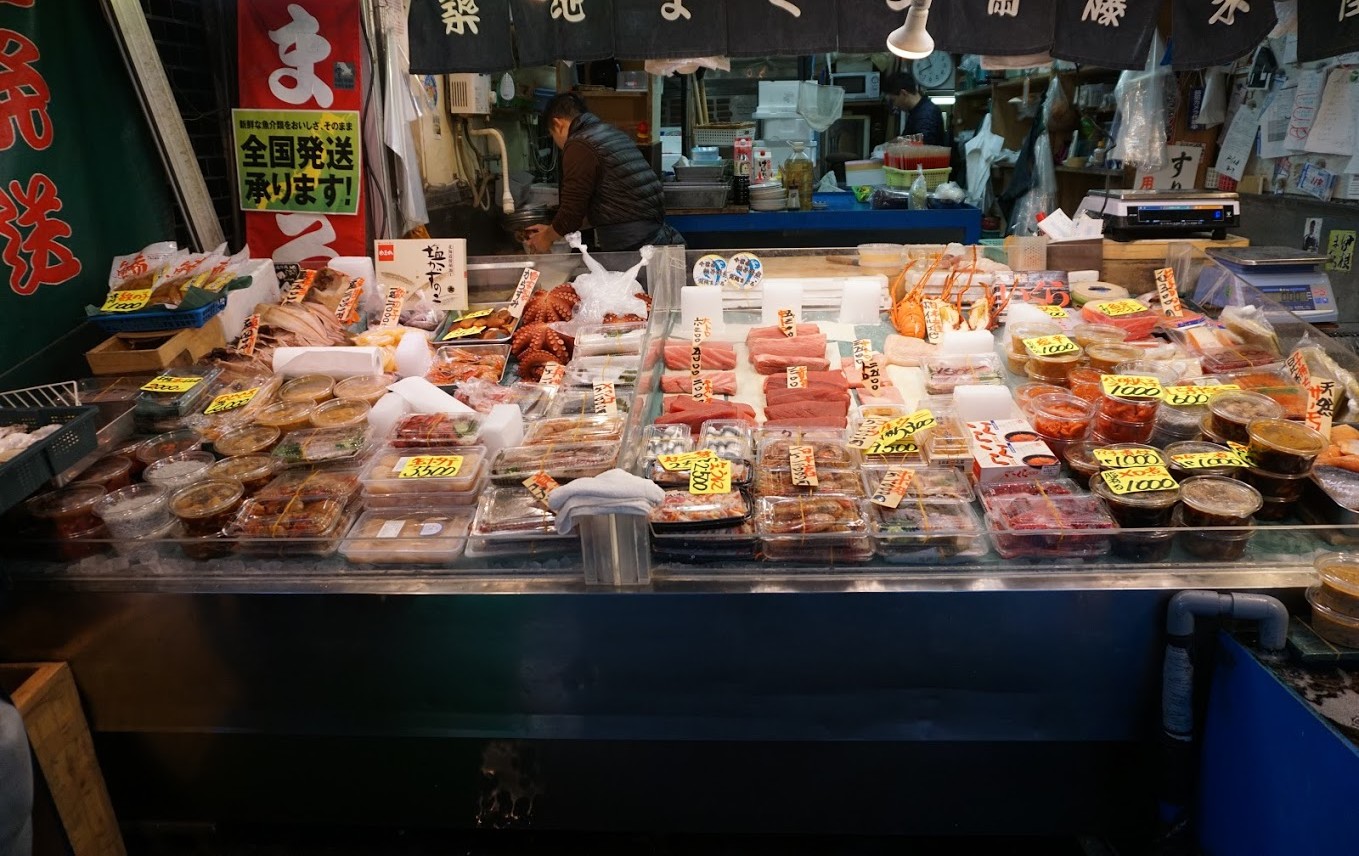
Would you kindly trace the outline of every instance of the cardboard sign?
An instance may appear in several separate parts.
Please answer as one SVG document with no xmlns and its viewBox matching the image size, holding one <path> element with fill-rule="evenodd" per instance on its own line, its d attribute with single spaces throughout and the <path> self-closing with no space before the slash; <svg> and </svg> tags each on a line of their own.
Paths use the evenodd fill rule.
<svg viewBox="0 0 1359 856">
<path fill-rule="evenodd" d="M 522 482 L 530 494 L 539 502 L 546 506 L 548 495 L 561 485 L 545 472 L 540 471 Z"/>
<path fill-rule="evenodd" d="M 238 340 L 235 349 L 237 353 L 243 356 L 252 356 L 257 343 L 261 320 L 259 314 L 253 314 L 247 320 L 241 335 Z"/>
<path fill-rule="evenodd" d="M 1096 448 L 1092 453 L 1102 466 L 1114 469 L 1121 469 L 1126 468 L 1165 465 L 1165 459 L 1159 452 L 1153 449 L 1128 449 Z"/>
<path fill-rule="evenodd" d="M 154 289 L 146 288 L 147 289 L 121 290 L 111 292 L 101 308 L 102 312 L 129 312 L 139 310 L 147 305 Z"/>
<path fill-rule="evenodd" d="M 862 382 L 869 391 L 875 394 L 881 390 L 881 369 L 876 358 L 872 352 L 871 341 L 867 339 L 857 339 L 853 344 L 853 356 L 855 363 L 859 370 Z"/>
<path fill-rule="evenodd" d="M 926 329 L 926 339 L 931 344 L 937 344 L 942 334 L 942 325 L 939 306 L 941 301 L 933 299 L 925 299 L 922 303 L 923 312 Z"/>
<path fill-rule="evenodd" d="M 1194 406 L 1206 404 L 1211 398 L 1223 392 L 1240 389 L 1239 385 L 1233 384 L 1220 384 L 1211 386 L 1183 385 L 1163 387 L 1162 400 L 1164 404 L 1176 406 Z"/>
<path fill-rule="evenodd" d="M 904 498 L 913 481 L 914 471 L 908 468 L 889 468 L 884 475 L 870 498 L 871 502 L 880 506 L 896 509 Z"/>
<path fill-rule="evenodd" d="M 1159 268 L 1154 271 L 1154 275 L 1161 308 L 1164 315 L 1173 318 L 1183 318 L 1183 308 L 1178 294 L 1178 290 L 1173 268 Z"/>
<path fill-rule="evenodd" d="M 1164 391 L 1158 378 L 1150 376 L 1110 375 L 1101 376 L 1101 386 L 1106 394 L 1125 398 L 1144 399 L 1158 399 L 1162 397 Z"/>
<path fill-rule="evenodd" d="M 394 286 L 388 289 L 386 300 L 380 318 L 378 327 L 398 327 L 401 309 L 407 292 L 404 287 Z"/>
<path fill-rule="evenodd" d="M 312 270 L 302 270 L 297 278 L 293 279 L 283 290 L 280 301 L 281 304 L 297 304 L 302 302 L 314 283 L 316 271 Z"/>
<path fill-rule="evenodd" d="M 819 485 L 814 457 L 814 447 L 807 445 L 790 447 L 789 456 L 792 482 L 795 486 L 806 487 L 815 487 Z"/>
<path fill-rule="evenodd" d="M 139 388 L 140 390 L 155 393 L 182 393 L 187 391 L 202 382 L 203 377 L 183 377 L 160 375 Z"/>
<path fill-rule="evenodd" d="M 1124 495 L 1134 493 L 1173 490 L 1179 486 L 1164 466 L 1147 466 L 1107 470 L 1101 472 L 1100 476 L 1115 495 Z"/>
<path fill-rule="evenodd" d="M 1080 349 L 1079 345 L 1065 335 L 1060 334 L 1022 339 L 1022 342 L 1026 350 L 1033 356 L 1054 356 L 1071 353 L 1077 353 Z"/>
<path fill-rule="evenodd" d="M 888 420 L 880 417 L 867 417 L 858 425 L 848 441 L 848 445 L 853 448 L 865 449 L 874 443 L 881 429 L 886 425 Z"/>
<path fill-rule="evenodd" d="M 1191 470 L 1246 466 L 1239 455 L 1233 451 L 1225 450 L 1220 452 L 1188 453 L 1172 455 L 1171 460 L 1179 469 Z"/>
<path fill-rule="evenodd" d="M 461 470 L 465 456 L 455 455 L 418 455 L 400 458 L 393 470 L 398 479 L 447 478 L 456 477 Z"/>
<path fill-rule="evenodd" d="M 732 465 L 730 461 L 715 457 L 699 459 L 691 466 L 688 490 L 690 494 L 701 495 L 728 494 L 731 490 Z"/>
<path fill-rule="evenodd" d="M 595 413 L 613 415 L 617 413 L 617 402 L 615 386 L 612 382 L 594 382 L 593 387 L 593 404 Z"/>
<path fill-rule="evenodd" d="M 222 394 L 215 397 L 204 411 L 204 415 L 212 415 L 240 408 L 249 403 L 259 393 L 259 387 L 249 389 L 236 392 Z"/>
<path fill-rule="evenodd" d="M 462 310 L 468 307 L 468 283 L 466 238 L 419 238 L 413 239 L 379 240 L 375 242 L 375 264 L 378 282 L 390 286 L 400 284 L 409 291 L 419 289 L 438 308 Z"/>
<path fill-rule="evenodd" d="M 534 268 L 525 268 L 511 298 L 508 310 L 511 315 L 516 318 L 521 317 L 523 310 L 531 296 L 535 286 L 540 276 L 540 272 Z"/>
<path fill-rule="evenodd" d="M 351 279 L 335 311 L 335 317 L 342 326 L 349 326 L 355 324 L 359 319 L 358 307 L 360 298 L 362 294 L 364 281 L 362 277 Z"/>
</svg>

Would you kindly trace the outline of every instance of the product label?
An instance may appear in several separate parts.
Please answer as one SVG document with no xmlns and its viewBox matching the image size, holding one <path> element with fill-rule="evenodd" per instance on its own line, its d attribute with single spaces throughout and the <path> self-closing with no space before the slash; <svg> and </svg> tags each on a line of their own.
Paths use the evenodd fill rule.
<svg viewBox="0 0 1359 856">
<path fill-rule="evenodd" d="M 690 366 L 691 374 L 697 375 L 701 371 L 702 359 L 702 354 L 701 347 L 696 344 L 691 348 L 691 359 Z"/>
<path fill-rule="evenodd" d="M 1166 462 L 1163 456 L 1157 451 L 1153 449 L 1124 449 L 1098 448 L 1093 450 L 1093 455 L 1102 466 L 1115 469 L 1152 466 L 1164 466 Z"/>
<path fill-rule="evenodd" d="M 712 400 L 713 394 L 713 387 L 712 380 L 707 378 L 702 378 L 698 374 L 694 374 L 691 379 L 691 395 L 694 400 L 701 402 L 707 402 Z"/>
<path fill-rule="evenodd" d="M 889 439 L 876 438 L 865 447 L 863 451 L 868 455 L 914 455 L 919 453 L 919 447 L 911 435 Z"/>
<path fill-rule="evenodd" d="M 1219 452 L 1193 453 L 1176 454 L 1171 456 L 1171 460 L 1179 469 L 1190 470 L 1245 466 L 1237 452 L 1224 450 Z"/>
<path fill-rule="evenodd" d="M 1121 469 L 1104 470 L 1100 475 L 1113 493 L 1117 495 L 1124 495 L 1133 493 L 1172 490 L 1178 488 L 1178 484 L 1164 466 L 1146 466 Z"/>
<path fill-rule="evenodd" d="M 1301 351 L 1294 351 L 1285 362 L 1288 372 L 1308 394 L 1308 406 L 1305 424 L 1329 437 L 1335 402 L 1335 381 L 1313 377 Z"/>
<path fill-rule="evenodd" d="M 789 447 L 789 456 L 792 482 L 795 486 L 814 487 L 819 485 L 814 458 L 814 447 L 805 445 Z"/>
<path fill-rule="evenodd" d="M 487 317 L 497 311 L 493 308 L 483 308 L 483 309 L 463 313 L 457 318 L 458 322 Z"/>
<path fill-rule="evenodd" d="M 1108 317 L 1119 317 L 1144 312 L 1148 308 L 1136 300 L 1128 299 L 1118 300 L 1096 303 L 1095 310 Z"/>
<path fill-rule="evenodd" d="M 450 329 L 439 341 L 447 341 L 465 338 L 475 338 L 488 329 L 485 325 L 472 325 L 474 326 L 463 328 Z"/>
<path fill-rule="evenodd" d="M 869 391 L 876 394 L 881 390 L 881 369 L 875 356 L 872 351 L 871 341 L 867 339 L 857 339 L 853 344 L 853 356 L 855 363 L 859 370 L 862 382 Z"/>
<path fill-rule="evenodd" d="M 252 356 L 257 343 L 261 317 L 257 314 L 253 314 L 248 318 L 235 347 L 236 352 L 243 356 Z"/>
<path fill-rule="evenodd" d="M 1311 379 L 1310 370 L 1301 351 L 1295 351 L 1285 360 L 1285 366 L 1288 372 L 1299 386 L 1306 388 L 1310 383 Z"/>
<path fill-rule="evenodd" d="M 617 403 L 615 385 L 611 382 L 594 382 L 593 387 L 593 404 L 595 413 L 613 415 L 617 413 Z"/>
<path fill-rule="evenodd" d="M 101 308 L 102 312 L 129 312 L 138 310 L 147 305 L 154 289 L 147 288 L 132 290 L 120 290 L 111 292 Z"/>
<path fill-rule="evenodd" d="M 1032 356 L 1055 356 L 1070 353 L 1075 353 L 1079 351 L 1079 346 L 1067 336 L 1058 334 L 1047 336 L 1028 338 L 1022 340 L 1023 345 Z"/>
<path fill-rule="evenodd" d="M 1069 317 L 1067 312 L 1063 307 L 1054 305 L 1040 305 L 1038 308 L 1046 314 L 1055 319 L 1061 320 Z"/>
<path fill-rule="evenodd" d="M 539 382 L 540 385 L 556 386 L 561 384 L 564 379 L 566 370 L 564 366 L 559 363 L 553 362 L 545 363 Z"/>
<path fill-rule="evenodd" d="M 299 276 L 291 281 L 283 290 L 280 303 L 287 304 L 300 304 L 313 285 L 317 272 L 313 270 L 302 270 Z"/>
<path fill-rule="evenodd" d="M 912 436 L 920 431 L 934 426 L 936 421 L 930 409 L 920 409 L 907 416 L 889 421 L 879 433 L 879 439 L 886 440 Z"/>
<path fill-rule="evenodd" d="M 1109 395 L 1127 398 L 1156 399 L 1160 398 L 1164 391 L 1158 379 L 1151 376 L 1103 375 L 1100 380 L 1104 392 Z"/>
<path fill-rule="evenodd" d="M 381 539 L 389 539 L 399 537 L 404 527 L 406 521 L 402 519 L 390 520 L 382 524 L 376 536 Z"/>
<path fill-rule="evenodd" d="M 804 366 L 790 366 L 785 369 L 787 387 L 791 389 L 799 389 L 807 386 L 807 368 Z"/>
<path fill-rule="evenodd" d="M 222 394 L 215 397 L 204 411 L 205 415 L 212 415 L 240 408 L 249 403 L 259 393 L 259 388 L 257 387 L 235 392 Z"/>
<path fill-rule="evenodd" d="M 706 286 L 715 286 L 723 284 L 723 276 L 728 264 L 724 257 L 714 254 L 708 254 L 699 258 L 692 269 L 692 274 L 695 285 Z"/>
<path fill-rule="evenodd" d="M 1178 292 L 1174 270 L 1170 268 L 1162 268 L 1154 270 L 1154 275 L 1162 313 L 1167 317 L 1176 318 L 1183 318 L 1183 309 Z"/>
<path fill-rule="evenodd" d="M 930 344 L 937 344 L 942 333 L 942 325 L 939 306 L 940 301 L 933 299 L 925 299 L 922 304 L 927 340 Z"/>
<path fill-rule="evenodd" d="M 1240 389 L 1239 385 L 1231 384 L 1220 384 L 1209 386 L 1181 385 L 1164 387 L 1162 397 L 1163 403 L 1176 406 L 1192 406 L 1205 404 L 1213 397 L 1223 392 Z"/>
<path fill-rule="evenodd" d="M 720 458 L 713 457 L 698 460 L 691 466 L 688 490 L 690 494 L 700 495 L 727 494 L 731 492 L 732 465 L 730 461 Z"/>
<path fill-rule="evenodd" d="M 781 309 L 777 310 L 778 325 L 783 334 L 787 337 L 791 338 L 797 336 L 797 313 L 790 309 Z"/>
<path fill-rule="evenodd" d="M 705 449 L 679 454 L 665 454 L 657 457 L 657 461 L 665 471 L 672 472 L 689 470 L 695 462 L 717 457 L 712 450 Z"/>
<path fill-rule="evenodd" d="M 364 279 L 360 277 L 351 279 L 335 311 L 335 317 L 340 324 L 346 326 L 354 324 L 359 320 L 358 305 L 363 289 Z"/>
<path fill-rule="evenodd" d="M 895 510 L 904 498 L 913 481 L 914 473 L 910 468 L 890 468 L 884 475 L 870 499 L 872 503 Z"/>
<path fill-rule="evenodd" d="M 378 326 L 383 327 L 394 327 L 398 325 L 402 306 L 406 295 L 406 288 L 399 286 L 389 288 Z"/>
<path fill-rule="evenodd" d="M 540 276 L 539 271 L 534 268 L 526 268 L 522 273 L 512 297 L 508 308 L 511 315 L 516 318 L 520 317 L 527 303 Z"/>
<path fill-rule="evenodd" d="M 424 455 L 400 458 L 393 470 L 398 479 L 448 478 L 458 476 L 465 457 L 457 455 Z"/>
<path fill-rule="evenodd" d="M 726 261 L 722 276 L 722 286 L 727 289 L 746 290 L 752 289 L 761 283 L 764 275 L 762 262 L 754 253 L 742 252 L 734 255 Z"/>
<path fill-rule="evenodd" d="M 1233 441 L 1228 441 L 1228 446 L 1237 456 L 1245 467 L 1255 467 L 1256 465 L 1252 456 L 1247 446 Z"/>
<path fill-rule="evenodd" d="M 139 388 L 143 391 L 155 393 L 182 393 L 187 391 L 202 382 L 202 377 L 182 377 L 161 375 Z"/>
<path fill-rule="evenodd" d="M 548 495 L 554 490 L 560 486 L 558 482 L 545 472 L 540 471 L 522 482 L 530 494 L 539 502 L 546 505 Z"/>
</svg>

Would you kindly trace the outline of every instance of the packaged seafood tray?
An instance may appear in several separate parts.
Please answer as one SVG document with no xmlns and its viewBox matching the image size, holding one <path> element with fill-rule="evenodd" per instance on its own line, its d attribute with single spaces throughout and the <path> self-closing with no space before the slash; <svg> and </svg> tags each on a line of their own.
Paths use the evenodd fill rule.
<svg viewBox="0 0 1359 856">
<path fill-rule="evenodd" d="M 582 357 L 624 355 L 640 355 L 647 327 L 647 321 L 594 325 L 583 327 L 577 332 L 575 343 L 575 356 Z"/>
<path fill-rule="evenodd" d="M 439 387 L 452 387 L 474 378 L 497 384 L 503 380 L 509 360 L 509 345 L 479 344 L 477 345 L 439 346 L 425 378 Z"/>
<path fill-rule="evenodd" d="M 811 565 L 818 571 L 834 571 L 838 566 L 862 564 L 871 560 L 874 554 L 872 540 L 867 537 L 857 537 L 840 540 L 824 541 L 813 536 L 800 537 L 761 537 L 762 553 L 765 560 L 790 566 Z"/>
<path fill-rule="evenodd" d="M 467 310 L 455 310 L 448 312 L 435 334 L 432 341 L 438 346 L 451 342 L 508 345 L 519 324 L 519 319 L 513 316 L 505 304 L 471 304 Z"/>
<path fill-rule="evenodd" d="M 568 388 L 559 390 L 555 396 L 548 414 L 551 417 L 562 417 L 592 415 L 598 415 L 593 389 L 582 389 Z M 635 394 L 635 387 L 619 385 L 615 387 L 616 410 L 618 414 L 626 414 L 632 411 Z"/>
<path fill-rule="evenodd" d="M 365 498 L 371 500 L 407 498 L 418 496 L 427 503 L 437 496 L 452 504 L 473 504 L 485 468 L 486 448 L 481 446 L 452 446 L 411 449 L 387 445 L 378 450 L 361 478 Z"/>
<path fill-rule="evenodd" d="M 645 477 L 649 478 L 658 485 L 665 488 L 687 488 L 690 480 L 690 469 L 686 467 L 675 469 L 667 469 L 659 459 L 650 459 L 644 472 Z M 752 481 L 753 468 L 749 461 L 731 461 L 731 485 L 738 488 L 748 487 Z"/>
<path fill-rule="evenodd" d="M 628 386 L 635 386 L 641 373 L 641 361 L 638 355 L 607 355 L 603 356 L 583 357 L 577 356 L 566 367 L 565 383 L 570 386 L 590 388 L 596 383 L 606 382 Z"/>
<path fill-rule="evenodd" d="M 977 493 L 983 507 L 987 512 L 991 512 L 995 504 L 1009 497 L 1022 496 L 1041 498 L 1052 497 L 1083 496 L 1088 491 L 1074 480 L 1066 478 L 1054 479 L 1030 479 L 982 485 L 978 486 Z"/>
<path fill-rule="evenodd" d="M 755 452 L 750 424 L 743 420 L 710 420 L 702 424 L 696 447 L 712 451 L 720 457 L 730 460 L 753 460 Z"/>
<path fill-rule="evenodd" d="M 962 471 L 954 468 L 913 468 L 911 481 L 907 487 L 905 496 L 907 500 L 919 499 L 948 500 L 971 502 L 974 497 L 974 492 L 970 481 Z M 864 495 L 872 495 L 892 467 L 879 466 L 863 467 L 861 473 Z"/>
<path fill-rule="evenodd" d="M 752 501 L 749 495 L 739 490 L 724 494 L 700 495 L 691 494 L 687 489 L 666 490 L 662 503 L 651 511 L 650 518 L 653 530 L 665 532 L 694 531 L 730 527 L 750 520 L 753 513 Z"/>
<path fill-rule="evenodd" d="M 158 435 L 142 442 L 136 446 L 133 455 L 143 468 L 163 458 L 199 449 L 203 441 L 193 429 L 184 428 Z"/>
<path fill-rule="evenodd" d="M 1252 368 L 1265 367 L 1278 364 L 1282 359 L 1279 353 L 1256 346 L 1245 345 L 1237 347 L 1218 348 L 1203 351 L 1199 357 L 1203 374 L 1215 375 Z"/>
<path fill-rule="evenodd" d="M 981 521 L 969 503 L 953 500 L 935 500 L 919 498 L 904 500 L 895 510 L 873 504 L 870 509 L 869 522 L 876 553 L 888 562 L 902 564 L 951 564 L 984 557 L 990 549 Z"/>
<path fill-rule="evenodd" d="M 956 385 L 996 385 L 1004 382 L 1004 367 L 998 355 L 994 353 L 979 354 L 950 354 L 928 357 L 923 360 L 926 376 L 926 390 L 928 394 L 952 394 Z"/>
<path fill-rule="evenodd" d="M 967 467 L 972 462 L 972 453 L 969 440 L 970 435 L 962 422 L 950 413 L 941 413 L 936 416 L 936 425 L 917 432 L 915 440 L 925 463 L 932 467 Z"/>
<path fill-rule="evenodd" d="M 310 500 L 327 498 L 334 499 L 346 504 L 358 496 L 361 487 L 360 470 L 349 468 L 293 468 L 282 473 L 269 482 L 257 493 L 255 498 L 265 500 L 284 500 L 295 498 Z"/>
<path fill-rule="evenodd" d="M 693 538 L 684 532 L 676 533 L 653 528 L 652 539 L 652 554 L 660 561 L 671 561 L 683 563 L 702 563 L 728 561 L 753 560 L 759 552 L 759 541 L 754 520 L 747 520 L 737 525 L 705 531 L 701 538 Z"/>
<path fill-rule="evenodd" d="M 249 555 L 294 556 L 298 555 L 325 556 L 334 553 L 353 516 L 347 514 L 345 505 L 333 499 L 304 499 L 264 500 L 256 498 L 245 501 L 227 531 L 228 537 L 236 539 L 238 552 Z"/>
<path fill-rule="evenodd" d="M 543 419 L 531 424 L 525 431 L 524 444 L 542 444 L 615 442 L 621 441 L 627 417 L 616 415 L 593 415 Z"/>
<path fill-rule="evenodd" d="M 282 384 L 282 378 L 277 375 L 234 376 L 231 380 L 222 379 L 213 384 L 199 411 L 186 419 L 186 425 L 195 430 L 207 443 L 213 443 L 224 434 L 251 424 L 256 413 L 273 402 Z"/>
<path fill-rule="evenodd" d="M 987 514 L 988 528 L 998 554 L 1006 559 L 1022 558 L 1045 559 L 1085 559 L 1106 556 L 1111 546 L 1111 537 L 1117 530 L 1115 522 L 1101 501 L 1093 496 L 1020 495 L 997 498 L 992 501 Z"/>
<path fill-rule="evenodd" d="M 760 468 L 756 480 L 755 491 L 760 496 L 790 496 L 839 495 L 851 497 L 864 497 L 864 487 L 858 470 L 818 468 L 817 475 L 818 484 L 814 487 L 794 485 L 791 468 L 779 468 Z"/>
<path fill-rule="evenodd" d="M 493 558 L 511 556 L 523 556 L 527 558 L 548 558 L 580 552 L 580 542 L 577 534 L 561 535 L 556 532 L 555 514 L 540 503 L 520 485 L 513 487 L 492 487 L 480 496 L 466 551 L 468 558 Z"/>
<path fill-rule="evenodd" d="M 821 546 L 836 544 L 850 546 L 867 535 L 868 529 L 862 500 L 850 497 L 763 497 L 759 500 L 758 529 L 766 549 L 772 541 L 784 546 L 792 543 Z"/>
<path fill-rule="evenodd" d="M 853 469 L 856 464 L 854 450 L 849 447 L 840 433 L 836 432 L 833 439 L 827 439 L 825 435 L 808 435 L 793 439 L 775 439 L 762 441 L 759 446 L 758 460 L 761 469 L 790 466 L 790 452 L 794 447 L 809 446 L 813 449 L 812 459 L 818 470 L 824 467 L 830 469 Z"/>
<path fill-rule="evenodd" d="M 339 547 L 340 554 L 353 565 L 437 565 L 445 567 L 460 559 L 465 548 L 472 519 L 471 510 L 452 510 L 444 508 L 410 508 L 398 510 L 369 510 L 358 519 Z"/>
<path fill-rule="evenodd" d="M 541 471 L 560 482 L 599 475 L 616 465 L 619 449 L 618 442 L 604 443 L 538 444 L 507 448 L 500 451 L 491 466 L 491 479 L 494 485 L 522 487 L 522 481 Z"/>
<path fill-rule="evenodd" d="M 167 368 L 141 388 L 136 400 L 135 414 L 140 418 L 185 417 L 206 405 L 206 397 L 222 370 L 214 365 L 205 367 Z"/>
<path fill-rule="evenodd" d="M 1252 368 L 1218 374 L 1215 379 L 1222 384 L 1235 385 L 1246 391 L 1263 395 L 1272 399 L 1282 408 L 1284 418 L 1299 420 L 1306 419 L 1308 403 L 1307 393 L 1284 370 L 1271 368 Z"/>
<path fill-rule="evenodd" d="M 525 419 L 535 419 L 550 415 L 551 406 L 560 388 L 555 385 L 520 381 L 507 386 L 483 382 L 469 382 L 458 385 L 456 397 L 482 414 L 489 413 L 494 406 L 501 404 L 514 404 L 518 406 Z"/>
<path fill-rule="evenodd" d="M 271 454 L 285 466 L 295 466 L 340 463 L 356 463 L 369 451 L 368 430 L 366 425 L 343 428 L 307 429 L 287 433 L 273 449 Z"/>
<path fill-rule="evenodd" d="M 398 421 L 388 444 L 397 448 L 423 448 L 443 446 L 476 446 L 482 432 L 483 417 L 479 414 L 454 414 L 413 414 L 403 417 Z"/>
<path fill-rule="evenodd" d="M 651 425 L 643 429 L 643 441 L 645 445 L 644 456 L 651 459 L 667 454 L 682 454 L 693 450 L 694 446 L 692 435 L 687 425 L 673 425 L 659 426 Z"/>
</svg>

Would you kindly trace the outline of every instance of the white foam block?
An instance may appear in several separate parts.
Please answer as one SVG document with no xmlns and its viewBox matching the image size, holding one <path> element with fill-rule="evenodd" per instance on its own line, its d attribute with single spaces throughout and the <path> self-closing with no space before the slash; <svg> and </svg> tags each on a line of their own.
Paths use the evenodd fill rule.
<svg viewBox="0 0 1359 856">
<path fill-rule="evenodd" d="M 520 445 L 523 437 L 524 422 L 522 412 L 517 404 L 500 404 L 494 406 L 489 414 L 483 419 L 480 443 L 487 448 L 487 459 L 492 461 L 501 449 Z"/>
<path fill-rule="evenodd" d="M 381 374 L 383 370 L 381 350 L 375 347 L 280 347 L 275 350 L 273 358 L 273 368 L 275 372 L 287 376 L 297 376 L 307 374 L 322 374 L 337 378 L 359 375 Z"/>
<path fill-rule="evenodd" d="M 418 377 L 409 377 L 392 384 L 389 390 L 405 399 L 413 413 L 471 413 L 475 411 L 424 378 Z"/>
</svg>

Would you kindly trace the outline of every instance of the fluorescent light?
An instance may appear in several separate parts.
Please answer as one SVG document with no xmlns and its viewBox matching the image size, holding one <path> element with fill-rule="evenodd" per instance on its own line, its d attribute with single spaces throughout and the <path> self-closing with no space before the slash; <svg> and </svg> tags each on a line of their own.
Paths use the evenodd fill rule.
<svg viewBox="0 0 1359 856">
<path fill-rule="evenodd" d="M 956 95 L 929 95 L 930 100 L 938 106 L 954 106 L 956 103 Z"/>
<path fill-rule="evenodd" d="M 894 54 L 905 59 L 922 59 L 934 52 L 934 41 L 926 29 L 926 23 L 931 0 L 912 0 L 905 23 L 890 34 L 887 40 L 887 47 Z"/>
</svg>

